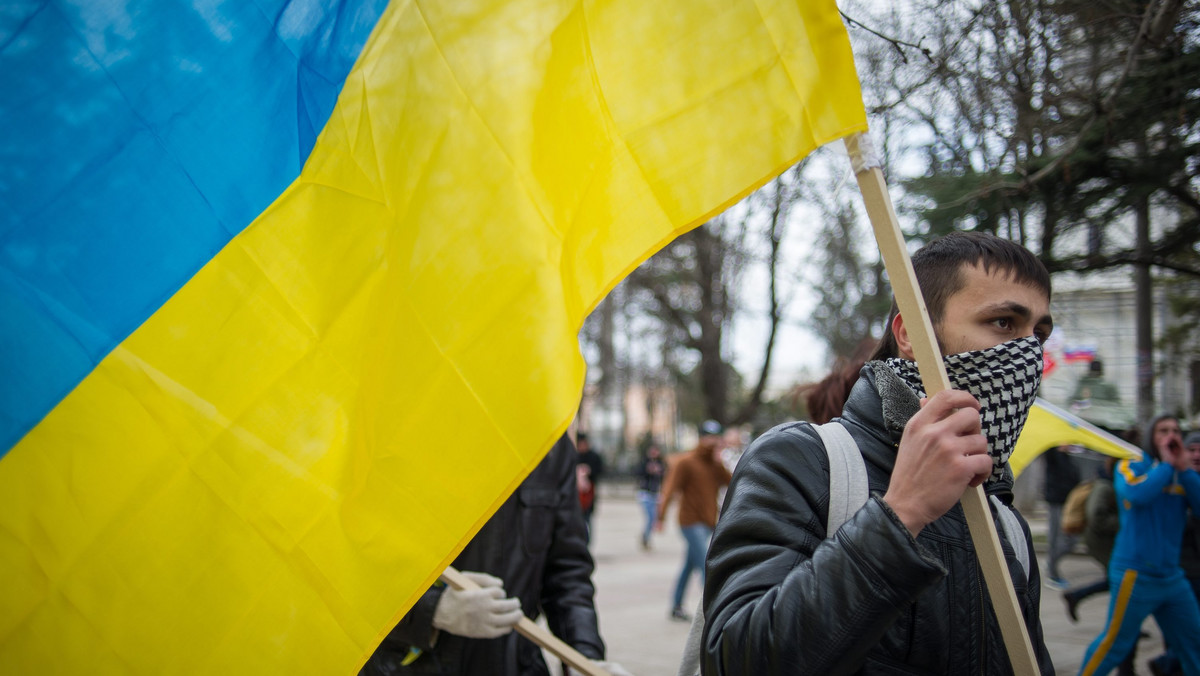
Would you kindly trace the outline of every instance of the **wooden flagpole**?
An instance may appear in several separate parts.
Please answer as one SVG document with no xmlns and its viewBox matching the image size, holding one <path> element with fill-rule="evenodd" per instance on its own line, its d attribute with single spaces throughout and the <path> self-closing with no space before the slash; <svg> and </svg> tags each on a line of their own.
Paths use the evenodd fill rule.
<svg viewBox="0 0 1200 676">
<path fill-rule="evenodd" d="M 611 676 L 611 674 L 542 627 L 536 624 L 527 617 L 522 617 L 515 628 L 519 633 L 558 657 L 572 669 L 586 676 Z M 450 565 L 439 578 L 448 585 L 458 590 L 470 590 L 480 588 L 477 584 Z"/>
<path fill-rule="evenodd" d="M 903 317 L 927 397 L 951 388 L 934 334 L 930 318 L 914 272 L 878 160 L 870 148 L 865 134 L 857 134 L 844 140 L 890 280 L 900 313 Z M 973 542 L 1015 674 L 1039 674 L 1031 641 L 1022 616 L 984 491 L 981 486 L 967 489 L 961 500 Z"/>
</svg>

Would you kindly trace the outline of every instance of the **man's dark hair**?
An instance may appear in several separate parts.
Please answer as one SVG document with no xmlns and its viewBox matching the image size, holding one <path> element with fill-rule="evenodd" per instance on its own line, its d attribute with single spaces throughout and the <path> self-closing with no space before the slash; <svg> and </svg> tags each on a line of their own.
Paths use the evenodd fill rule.
<svg viewBox="0 0 1200 676">
<path fill-rule="evenodd" d="M 935 327 L 942 321 L 947 300 L 964 287 L 963 268 L 969 265 L 979 265 L 988 273 L 994 269 L 1007 272 L 1013 280 L 1044 292 L 1048 298 L 1051 293 L 1050 275 L 1042 262 L 1029 251 L 1017 243 L 983 232 L 954 232 L 929 242 L 912 256 L 912 265 L 932 322 Z M 884 334 L 870 359 L 877 360 L 899 356 L 898 347 L 890 327 L 899 310 L 893 297 L 892 308 L 884 328 Z"/>
</svg>

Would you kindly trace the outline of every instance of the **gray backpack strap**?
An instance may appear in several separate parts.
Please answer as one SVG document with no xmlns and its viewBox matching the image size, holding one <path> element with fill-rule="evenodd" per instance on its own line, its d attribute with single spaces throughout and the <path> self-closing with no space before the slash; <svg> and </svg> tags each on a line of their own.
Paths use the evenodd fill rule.
<svg viewBox="0 0 1200 676">
<path fill-rule="evenodd" d="M 1017 516 L 1010 507 L 999 500 L 996 496 L 992 495 L 989 499 L 995 508 L 1002 528 L 1008 541 L 1011 545 L 1026 577 L 1028 580 L 1030 567 L 1030 556 L 1024 534 Z"/>
<path fill-rule="evenodd" d="M 685 643 L 683 654 L 679 668 L 676 676 L 699 676 L 701 672 L 700 661 L 701 644 L 705 621 L 703 610 L 703 600 L 698 604 Z"/>
<path fill-rule="evenodd" d="M 826 524 L 826 537 L 830 537 L 866 503 L 869 497 L 869 491 L 865 463 L 856 443 L 844 426 L 837 422 L 832 422 L 814 426 L 821 439 L 829 460 L 830 470 L 830 504 Z M 677 676 L 700 676 L 700 653 L 705 620 L 703 612 L 703 599 L 696 609 L 686 641 Z M 784 431 L 800 438 L 799 434 L 789 429 Z"/>
<path fill-rule="evenodd" d="M 830 471 L 830 496 L 826 527 L 826 537 L 830 537 L 868 501 L 869 493 L 865 463 L 856 443 L 843 425 L 835 421 L 814 427 L 820 436 L 828 456 Z"/>
</svg>

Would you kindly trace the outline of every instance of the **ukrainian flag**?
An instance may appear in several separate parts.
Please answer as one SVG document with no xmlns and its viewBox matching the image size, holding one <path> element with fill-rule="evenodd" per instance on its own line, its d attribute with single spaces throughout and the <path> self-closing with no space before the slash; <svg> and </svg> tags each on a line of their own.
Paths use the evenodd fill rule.
<svg viewBox="0 0 1200 676">
<path fill-rule="evenodd" d="M 566 428 L 577 406 L 585 372 L 575 336 L 585 316 L 621 277 L 672 238 L 719 212 L 821 144 L 866 128 L 846 35 L 832 0 L 528 0 L 452 2 L 50 0 L 8 3 L 0 11 L 0 563 L 0 673 L 351 673 Z"/>
</svg>

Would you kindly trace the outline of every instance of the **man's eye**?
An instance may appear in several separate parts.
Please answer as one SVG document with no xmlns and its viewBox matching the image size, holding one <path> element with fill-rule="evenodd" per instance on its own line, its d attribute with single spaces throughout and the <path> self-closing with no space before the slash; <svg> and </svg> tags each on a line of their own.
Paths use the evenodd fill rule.
<svg viewBox="0 0 1200 676">
<path fill-rule="evenodd" d="M 1002 330 L 1007 330 L 1011 329 L 1013 324 L 1011 320 L 1007 318 L 999 318 L 992 321 L 992 323 Z"/>
</svg>

